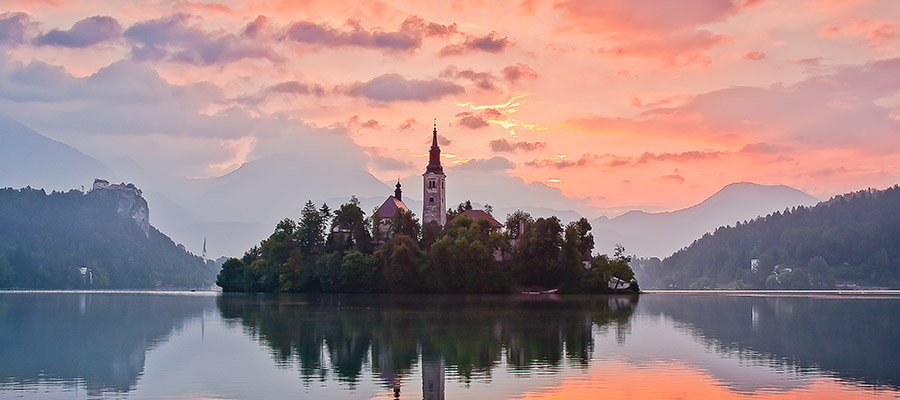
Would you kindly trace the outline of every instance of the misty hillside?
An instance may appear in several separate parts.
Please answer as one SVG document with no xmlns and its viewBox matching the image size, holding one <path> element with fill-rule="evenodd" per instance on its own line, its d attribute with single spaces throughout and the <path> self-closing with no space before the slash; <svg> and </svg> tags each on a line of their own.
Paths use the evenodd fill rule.
<svg viewBox="0 0 900 400">
<path fill-rule="evenodd" d="M 13 119 L 0 115 L 0 183 L 0 187 L 21 187 L 44 188 L 48 190 L 67 190 L 90 184 L 94 178 L 101 177 L 115 178 L 110 170 L 101 163 L 70 146 L 44 136 Z"/>
<path fill-rule="evenodd" d="M 168 237 L 151 226 L 143 225 L 135 210 L 146 216 L 147 204 L 137 195 L 129 199 L 118 190 L 95 190 L 85 194 L 77 190 L 47 194 L 43 190 L 23 189 L 0 189 L 0 288 L 82 289 L 179 287 L 177 288 L 204 288 L 212 284 L 218 268 L 185 251 Z M 91 268 L 94 283 L 87 282 L 78 269 L 82 266 Z"/>
<path fill-rule="evenodd" d="M 642 257 L 665 257 L 690 244 L 696 239 L 721 226 L 733 225 L 738 221 L 748 220 L 790 207 L 816 204 L 818 200 L 802 191 L 783 185 L 769 186 L 746 182 L 730 184 L 697 205 L 677 211 L 654 213 L 632 211 L 611 219 L 601 218 L 592 220 L 593 232 L 598 249 L 602 253 L 611 253 L 615 243 L 621 243 L 629 253 Z"/>
<path fill-rule="evenodd" d="M 659 263 L 648 262 L 635 273 L 643 277 L 642 287 L 713 288 L 741 288 L 794 289 L 830 287 L 837 283 L 874 287 L 900 287 L 900 185 L 884 190 L 867 190 L 839 196 L 813 207 L 801 207 L 784 212 L 779 212 L 732 227 L 723 227 L 704 237 Z"/>
</svg>

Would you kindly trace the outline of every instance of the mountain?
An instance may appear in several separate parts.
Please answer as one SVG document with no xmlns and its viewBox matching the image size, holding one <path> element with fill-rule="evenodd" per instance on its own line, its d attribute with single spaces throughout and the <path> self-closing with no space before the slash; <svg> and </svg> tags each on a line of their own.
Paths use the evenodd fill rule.
<svg viewBox="0 0 900 400">
<path fill-rule="evenodd" d="M 669 212 L 650 213 L 639 211 L 631 211 L 611 219 L 601 217 L 591 221 L 598 252 L 610 254 L 617 243 L 622 244 L 630 254 L 634 254 L 640 257 L 665 257 L 690 244 L 695 240 L 721 226 L 732 225 L 739 221 L 749 220 L 780 210 L 796 206 L 817 204 L 818 200 L 802 191 L 783 185 L 769 186 L 746 182 L 729 184 L 699 204 L 680 210 Z"/>
<path fill-rule="evenodd" d="M 0 288 L 77 289 L 95 288 L 99 289 L 152 288 L 161 287 L 200 288 L 211 286 L 218 267 L 193 255 L 147 223 L 148 205 L 135 187 L 113 186 L 103 189 L 95 189 L 87 193 L 76 190 L 47 194 L 43 189 L 0 189 Z M 87 268 L 84 273 L 80 272 L 81 267 Z"/>
<path fill-rule="evenodd" d="M 0 187 L 23 187 L 28 186 L 50 190 L 66 190 L 89 184 L 97 177 L 115 178 L 114 174 L 103 164 L 70 146 L 44 136 L 13 119 L 0 115 Z"/>
<path fill-rule="evenodd" d="M 873 287 L 900 287 L 900 185 L 882 191 L 873 189 L 842 195 L 812 207 L 801 207 L 776 213 L 735 226 L 717 229 L 714 234 L 704 236 L 686 248 L 658 263 L 644 262 L 636 273 L 643 277 L 643 287 L 789 289 L 832 288 L 836 281 L 843 284 Z"/>
</svg>

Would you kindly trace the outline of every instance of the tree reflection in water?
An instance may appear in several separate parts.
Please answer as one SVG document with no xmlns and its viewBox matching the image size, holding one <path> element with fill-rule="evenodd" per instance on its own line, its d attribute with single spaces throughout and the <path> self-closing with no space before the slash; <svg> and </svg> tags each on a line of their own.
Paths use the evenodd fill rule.
<svg viewBox="0 0 900 400">
<path fill-rule="evenodd" d="M 217 298 L 218 308 L 226 322 L 242 324 L 249 334 L 270 348 L 277 362 L 283 365 L 297 365 L 307 386 L 315 380 L 325 380 L 330 373 L 353 385 L 358 382 L 368 362 L 371 372 L 399 396 L 401 378 L 409 375 L 421 358 L 424 398 L 443 399 L 445 368 L 453 369 L 460 380 L 467 382 L 474 377 L 490 377 L 491 369 L 503 363 L 515 371 L 556 370 L 564 358 L 586 369 L 593 350 L 593 329 L 618 328 L 617 336 L 623 337 L 638 300 L 637 296 L 556 297 L 552 296 L 381 296 L 347 295 L 227 295 Z"/>
</svg>

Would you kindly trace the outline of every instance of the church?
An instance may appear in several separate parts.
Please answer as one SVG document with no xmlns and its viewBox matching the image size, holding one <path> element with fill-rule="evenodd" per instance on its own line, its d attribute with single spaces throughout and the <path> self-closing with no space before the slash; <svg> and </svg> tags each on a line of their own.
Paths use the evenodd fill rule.
<svg viewBox="0 0 900 400">
<path fill-rule="evenodd" d="M 447 213 L 446 200 L 446 176 L 443 171 L 440 158 L 441 150 L 438 143 L 436 123 L 435 122 L 431 147 L 429 151 L 429 163 L 423 176 L 423 204 L 422 221 L 423 225 L 434 222 L 441 226 L 445 226 Z M 396 215 L 397 209 L 410 210 L 402 200 L 401 184 L 398 179 L 394 195 L 388 197 L 376 212 L 381 217 L 382 221 L 388 221 Z"/>
<path fill-rule="evenodd" d="M 441 151 L 438 141 L 436 121 L 432 133 L 432 144 L 429 150 L 429 162 L 423 175 L 423 206 L 421 222 L 423 226 L 433 222 L 442 227 L 447 225 L 446 178 L 441 161 Z M 386 225 L 400 209 L 409 211 L 408 207 L 402 200 L 401 184 L 398 179 L 394 195 L 388 197 L 376 212 L 385 225 L 379 228 L 388 237 L 390 228 Z M 487 218 L 492 228 L 498 229 L 503 226 L 486 212 L 479 210 L 469 210 L 461 214 L 478 221 Z"/>
</svg>

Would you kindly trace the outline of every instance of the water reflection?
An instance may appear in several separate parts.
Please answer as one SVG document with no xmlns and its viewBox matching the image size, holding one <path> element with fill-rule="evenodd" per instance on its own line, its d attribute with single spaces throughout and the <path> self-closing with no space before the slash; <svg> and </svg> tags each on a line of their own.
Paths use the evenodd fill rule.
<svg viewBox="0 0 900 400">
<path fill-rule="evenodd" d="M 635 398 L 858 398 L 876 396 L 896 397 L 900 386 L 900 297 L 759 296 L 652 294 L 639 297 L 551 297 L 547 296 L 483 297 L 357 296 L 335 295 L 201 296 L 188 294 L 106 293 L 0 293 L 0 397 L 69 398 L 281 398 L 299 395 L 308 398 L 586 398 L 631 396 Z"/>
<path fill-rule="evenodd" d="M 663 315 L 680 323 L 691 330 L 692 335 L 714 347 L 721 353 L 736 355 L 751 362 L 763 364 L 770 368 L 791 370 L 801 375 L 807 372 L 824 370 L 833 375 L 860 385 L 900 387 L 900 297 L 810 295 L 806 296 L 742 296 L 697 294 L 699 295 L 647 295 L 642 300 L 642 313 Z"/>
<path fill-rule="evenodd" d="M 170 335 L 188 320 L 199 315 L 206 308 L 214 307 L 214 299 L 173 295 L 76 293 L 23 293 L 19 294 L 0 294 L 0 384 L 12 384 L 29 387 L 45 385 L 80 386 L 93 396 L 108 392 L 123 393 L 134 389 L 143 370 L 147 350 Z"/>
<path fill-rule="evenodd" d="M 222 296 L 216 301 L 224 320 L 243 325 L 248 333 L 270 348 L 278 363 L 297 366 L 306 384 L 325 377 L 331 372 L 341 381 L 358 382 L 368 359 L 373 373 L 399 397 L 401 383 L 412 371 L 421 358 L 422 389 L 426 398 L 442 399 L 446 365 L 465 383 L 479 377 L 490 378 L 492 369 L 503 362 L 508 369 L 524 371 L 541 370 L 557 371 L 564 358 L 583 368 L 589 364 L 593 347 L 593 328 L 603 329 L 612 322 L 623 339 L 638 300 L 637 296 L 577 297 L 558 298 L 526 296 L 522 297 L 432 297 L 323 295 L 319 296 L 284 295 L 280 296 Z"/>
</svg>

